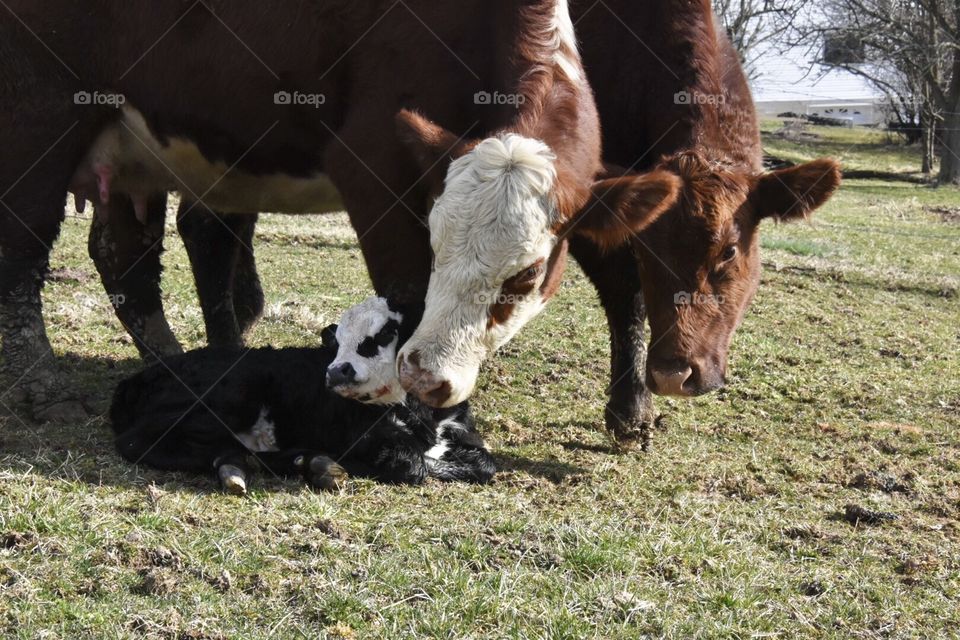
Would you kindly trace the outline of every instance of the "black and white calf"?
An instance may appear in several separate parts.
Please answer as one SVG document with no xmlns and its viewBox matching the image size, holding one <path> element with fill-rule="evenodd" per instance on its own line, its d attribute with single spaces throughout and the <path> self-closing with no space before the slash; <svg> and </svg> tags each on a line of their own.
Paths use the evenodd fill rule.
<svg viewBox="0 0 960 640">
<path fill-rule="evenodd" d="M 345 312 L 339 325 L 331 325 L 322 332 L 322 348 L 203 349 L 166 359 L 121 382 L 115 392 L 110 414 L 119 453 L 130 462 L 167 470 L 202 472 L 216 471 L 226 491 L 245 494 L 248 473 L 258 465 L 278 475 L 300 475 L 317 488 L 337 488 L 348 475 L 371 477 L 384 482 L 418 484 L 427 477 L 487 483 L 495 472 L 495 464 L 477 432 L 467 406 L 435 410 L 406 395 L 397 377 L 395 361 L 398 348 L 413 330 L 404 324 L 403 314 L 382 298 L 371 298 Z"/>
</svg>

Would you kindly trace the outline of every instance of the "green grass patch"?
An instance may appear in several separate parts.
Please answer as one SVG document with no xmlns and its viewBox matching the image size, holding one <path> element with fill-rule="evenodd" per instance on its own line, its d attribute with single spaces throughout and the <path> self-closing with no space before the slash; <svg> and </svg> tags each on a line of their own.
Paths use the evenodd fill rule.
<svg viewBox="0 0 960 640">
<path fill-rule="evenodd" d="M 728 388 L 695 401 L 657 400 L 666 420 L 647 454 L 613 452 L 601 430 L 609 346 L 605 321 L 590 285 L 574 265 L 548 310 L 484 367 L 473 407 L 503 470 L 491 487 L 441 484 L 406 489 L 357 481 L 341 494 L 316 494 L 296 482 L 257 476 L 252 494 L 243 500 L 217 494 L 214 479 L 132 468 L 114 453 L 105 419 L 58 427 L 2 418 L 0 470 L 0 636 L 12 638 L 333 638 L 950 637 L 960 621 L 960 295 L 960 230 L 926 211 L 929 205 L 957 206 L 960 192 L 896 183 L 850 181 L 809 224 L 762 226 L 764 272 L 759 293 L 732 345 Z M 343 217 L 264 217 L 256 243 L 269 309 L 251 338 L 252 344 L 315 344 L 320 327 L 370 293 L 360 254 Z M 140 364 L 103 294 L 84 246 L 89 219 L 70 217 L 53 255 L 53 267 L 75 274 L 50 283 L 43 294 L 51 337 L 77 385 L 105 412 L 113 384 Z M 204 334 L 186 256 L 171 226 L 166 239 L 164 298 L 172 324 L 187 346 L 201 346 Z M 896 514 L 893 523 L 853 526 L 842 518 L 847 503 Z"/>
</svg>

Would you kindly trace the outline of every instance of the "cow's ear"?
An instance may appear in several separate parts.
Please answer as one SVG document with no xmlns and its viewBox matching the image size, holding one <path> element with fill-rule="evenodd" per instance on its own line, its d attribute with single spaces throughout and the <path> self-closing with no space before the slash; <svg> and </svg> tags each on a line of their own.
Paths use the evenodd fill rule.
<svg viewBox="0 0 960 640">
<path fill-rule="evenodd" d="M 437 191 L 442 190 L 443 184 L 450 162 L 466 153 L 476 145 L 476 141 L 459 137 L 414 111 L 403 109 L 396 116 L 398 137 L 410 150 L 416 159 L 423 178 Z"/>
<path fill-rule="evenodd" d="M 324 347 L 335 349 L 339 348 L 338 342 L 336 338 L 336 332 L 338 328 L 338 324 L 330 324 L 321 331 L 321 340 Z"/>
<path fill-rule="evenodd" d="M 750 196 L 759 218 L 770 217 L 783 221 L 791 221 L 805 218 L 827 201 L 839 186 L 841 181 L 841 168 L 837 161 L 830 159 L 820 159 L 793 167 L 770 172 L 760 177 Z"/>
<path fill-rule="evenodd" d="M 676 203 L 681 189 L 681 182 L 678 176 L 668 171 L 657 170 L 642 174 L 601 180 L 593 184 L 589 201 L 570 223 L 568 233 L 577 233 L 591 240 L 602 250 L 614 249 L 628 242 L 632 236 L 643 231 Z"/>
</svg>

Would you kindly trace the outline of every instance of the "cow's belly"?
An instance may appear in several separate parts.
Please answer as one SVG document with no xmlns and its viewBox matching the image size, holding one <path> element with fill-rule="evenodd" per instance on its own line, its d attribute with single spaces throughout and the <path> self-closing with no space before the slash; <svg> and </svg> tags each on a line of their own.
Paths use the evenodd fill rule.
<svg viewBox="0 0 960 640">
<path fill-rule="evenodd" d="M 328 176 L 320 171 L 308 178 L 283 174 L 252 174 L 220 161 L 209 161 L 191 139 L 171 137 L 165 145 L 152 134 L 141 113 L 132 107 L 124 106 L 122 118 L 99 135 L 76 172 L 71 187 L 72 191 L 96 203 L 113 193 L 129 194 L 135 203 L 158 191 L 179 191 L 185 200 L 201 201 L 213 210 L 226 213 L 270 212 L 293 213 L 322 213 L 342 210 L 340 194 Z"/>
</svg>

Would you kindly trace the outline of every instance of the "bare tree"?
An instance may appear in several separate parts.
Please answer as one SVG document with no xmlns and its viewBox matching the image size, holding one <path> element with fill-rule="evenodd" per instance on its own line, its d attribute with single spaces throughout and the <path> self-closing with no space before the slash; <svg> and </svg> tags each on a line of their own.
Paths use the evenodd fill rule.
<svg viewBox="0 0 960 640">
<path fill-rule="evenodd" d="M 781 44 L 794 21 L 805 4 L 804 0 L 714 0 L 714 10 L 726 31 L 734 46 L 740 54 L 742 62 L 751 80 L 756 77 L 756 61 L 760 56 Z"/>
<path fill-rule="evenodd" d="M 960 184 L 960 0 L 826 0 L 820 9 L 801 23 L 794 23 L 795 41 L 822 48 L 821 63 L 829 68 L 840 68 L 864 78 L 886 95 L 895 116 L 904 124 L 914 124 L 922 130 L 923 151 L 922 170 L 927 174 L 933 172 L 934 158 L 938 149 L 941 155 L 940 183 Z"/>
</svg>

